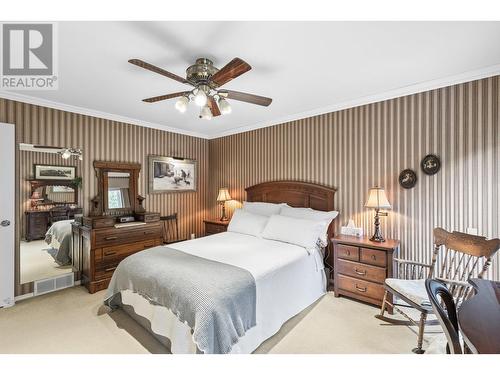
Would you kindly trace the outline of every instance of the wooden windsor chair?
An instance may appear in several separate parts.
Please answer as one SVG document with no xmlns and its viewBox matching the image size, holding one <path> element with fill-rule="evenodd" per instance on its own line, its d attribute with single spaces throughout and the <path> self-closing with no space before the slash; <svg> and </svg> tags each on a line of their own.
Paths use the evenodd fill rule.
<svg viewBox="0 0 500 375">
<path fill-rule="evenodd" d="M 451 233 L 441 228 L 435 228 L 433 232 L 434 238 L 434 249 L 431 264 L 395 258 L 397 278 L 387 278 L 384 283 L 385 293 L 380 313 L 375 317 L 393 324 L 418 325 L 417 347 L 412 351 L 419 354 L 425 352 L 422 348 L 425 327 L 428 314 L 432 313 L 432 307 L 425 288 L 425 280 L 434 278 L 445 283 L 457 306 L 464 300 L 468 298 L 473 290 L 471 285 L 466 281 L 470 278 L 482 278 L 491 264 L 491 259 L 500 247 L 500 239 L 494 239 L 488 240 L 484 237 L 458 232 Z M 398 307 L 410 307 L 416 309 L 420 312 L 420 320 L 416 321 Z M 395 319 L 385 316 L 385 312 L 388 305 L 408 320 Z M 390 303 L 386 296 L 390 293 L 404 303 Z M 428 324 L 438 324 L 437 320 Z M 443 246 L 445 251 L 440 251 Z"/>
</svg>

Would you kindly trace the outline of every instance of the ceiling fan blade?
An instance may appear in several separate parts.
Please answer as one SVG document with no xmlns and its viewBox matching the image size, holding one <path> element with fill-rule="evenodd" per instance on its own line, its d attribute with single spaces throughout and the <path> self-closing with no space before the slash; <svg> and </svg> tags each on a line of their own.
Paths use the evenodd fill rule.
<svg viewBox="0 0 500 375">
<path fill-rule="evenodd" d="M 189 91 L 186 91 L 182 92 L 178 92 L 170 94 L 152 97 L 150 98 L 143 99 L 144 102 L 152 103 L 164 100 L 182 96 L 190 93 Z"/>
<path fill-rule="evenodd" d="M 216 84 L 217 86 L 221 86 L 251 69 L 251 66 L 240 58 L 235 58 L 222 68 L 210 78 L 210 81 Z"/>
<path fill-rule="evenodd" d="M 220 110 L 214 98 L 213 97 L 209 97 L 207 103 L 207 104 L 211 111 L 213 117 L 220 116 L 221 114 Z"/>
<path fill-rule="evenodd" d="M 151 71 L 167 77 L 182 83 L 187 84 L 194 86 L 194 84 L 186 79 L 167 71 L 163 69 L 138 59 L 130 59 L 128 62 L 132 64 Z"/>
<path fill-rule="evenodd" d="M 223 90 L 218 92 L 222 96 L 231 99 L 250 103 L 263 106 L 269 106 L 273 100 L 270 98 L 241 92 L 228 90 Z"/>
</svg>

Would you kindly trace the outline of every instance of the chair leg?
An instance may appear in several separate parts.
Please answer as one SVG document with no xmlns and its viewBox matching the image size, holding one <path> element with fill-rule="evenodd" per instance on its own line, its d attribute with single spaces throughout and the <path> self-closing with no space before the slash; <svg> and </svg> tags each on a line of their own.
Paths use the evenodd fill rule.
<svg viewBox="0 0 500 375">
<path fill-rule="evenodd" d="M 425 328 L 425 324 L 427 316 L 427 312 L 422 312 L 420 317 L 419 328 L 417 344 L 417 347 L 412 350 L 414 353 L 419 354 L 423 354 L 425 350 L 422 350 L 424 332 Z"/>
<path fill-rule="evenodd" d="M 384 294 L 383 300 L 380 312 L 380 317 L 383 317 L 386 309 L 386 305 L 388 293 L 387 289 Z"/>
</svg>

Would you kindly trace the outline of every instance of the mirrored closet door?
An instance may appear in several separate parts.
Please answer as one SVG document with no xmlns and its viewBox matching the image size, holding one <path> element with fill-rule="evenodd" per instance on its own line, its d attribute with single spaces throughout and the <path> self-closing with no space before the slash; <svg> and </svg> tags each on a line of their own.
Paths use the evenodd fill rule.
<svg viewBox="0 0 500 375">
<path fill-rule="evenodd" d="M 82 214 L 80 199 L 81 180 L 78 176 L 81 154 L 79 150 L 64 148 L 21 144 L 19 155 L 20 201 L 19 213 L 20 223 L 18 227 L 20 242 L 19 256 L 20 264 L 20 284 L 53 278 L 73 272 L 72 259 L 72 223 L 75 217 Z"/>
</svg>

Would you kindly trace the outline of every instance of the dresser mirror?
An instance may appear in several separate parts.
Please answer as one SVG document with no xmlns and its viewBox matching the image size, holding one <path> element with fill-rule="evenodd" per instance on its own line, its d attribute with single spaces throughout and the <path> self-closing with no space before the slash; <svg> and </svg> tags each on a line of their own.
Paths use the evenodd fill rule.
<svg viewBox="0 0 500 375">
<path fill-rule="evenodd" d="M 128 163 L 100 161 L 94 161 L 94 166 L 98 182 L 98 194 L 92 201 L 91 216 L 117 216 L 134 214 L 139 207 L 137 198 L 138 192 L 138 179 L 141 167 L 140 163 Z"/>
<path fill-rule="evenodd" d="M 54 181 L 30 180 L 31 188 L 31 192 L 30 197 L 33 207 L 43 208 L 43 206 L 52 205 L 78 205 L 78 186 L 74 182 L 62 181 Z"/>
<path fill-rule="evenodd" d="M 130 197 L 130 192 L 131 172 L 119 172 L 111 171 L 106 173 L 104 177 L 107 188 L 105 191 L 105 195 L 107 195 L 104 201 L 105 201 L 107 210 L 124 209 L 130 209 L 131 205 L 131 201 L 133 201 L 133 197 Z"/>
</svg>

